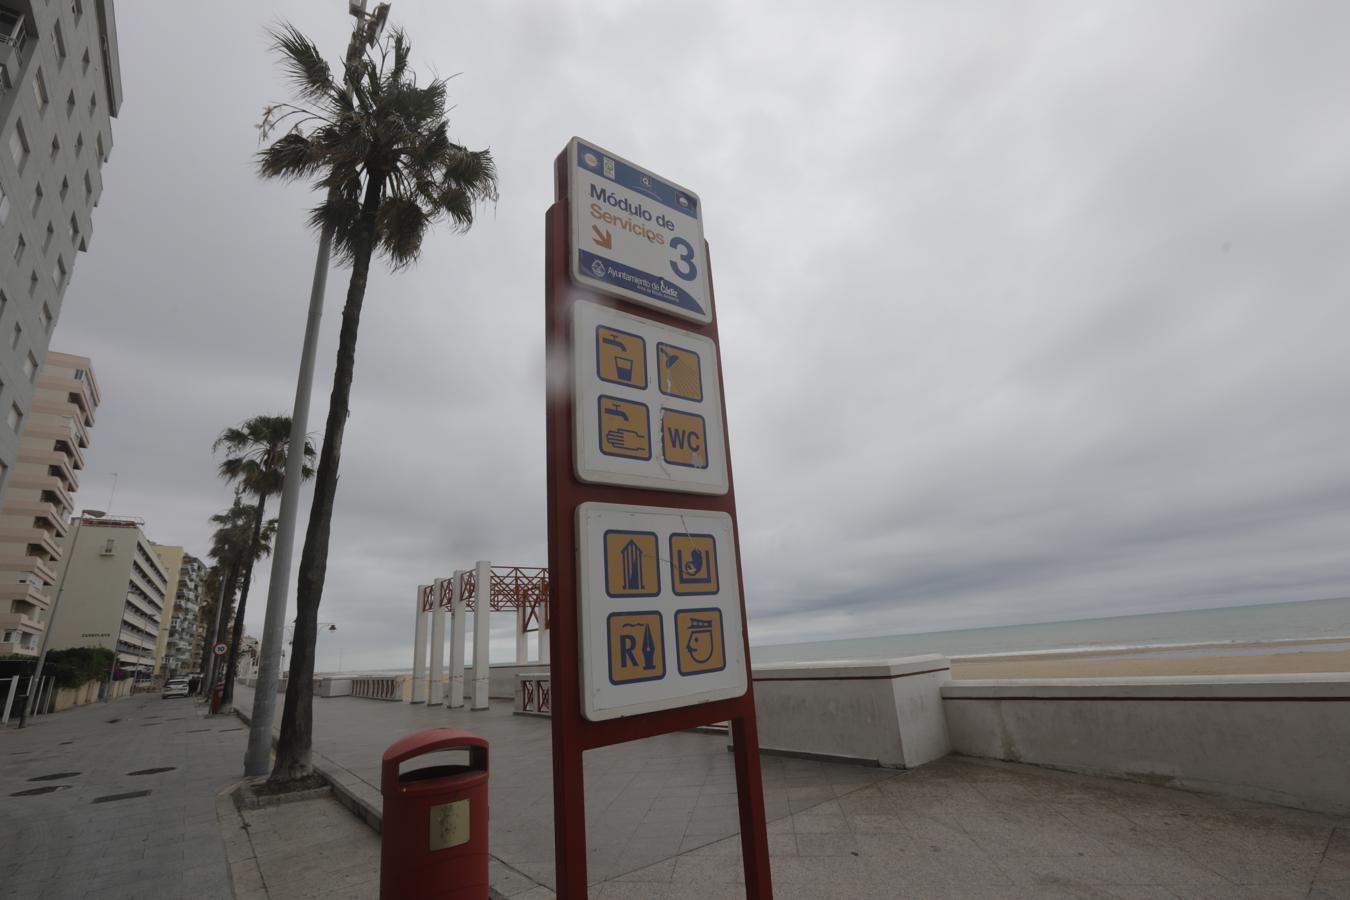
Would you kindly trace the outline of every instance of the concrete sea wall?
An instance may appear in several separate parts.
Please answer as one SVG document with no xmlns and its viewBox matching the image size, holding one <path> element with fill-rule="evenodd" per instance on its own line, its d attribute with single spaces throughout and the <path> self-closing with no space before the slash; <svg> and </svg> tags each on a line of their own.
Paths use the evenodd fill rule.
<svg viewBox="0 0 1350 900">
<path fill-rule="evenodd" d="M 1029 763 L 1086 773 L 1121 777 L 1339 814 L 1350 814 L 1350 674 L 977 681 L 952 681 L 941 688 L 953 751 L 966 755 Z"/>
</svg>

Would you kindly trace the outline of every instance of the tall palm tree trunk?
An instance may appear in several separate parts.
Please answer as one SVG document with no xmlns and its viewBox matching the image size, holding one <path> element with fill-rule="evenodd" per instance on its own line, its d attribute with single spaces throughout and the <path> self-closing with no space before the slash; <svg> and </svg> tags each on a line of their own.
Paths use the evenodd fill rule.
<svg viewBox="0 0 1350 900">
<path fill-rule="evenodd" d="M 240 596 L 235 619 L 235 626 L 231 637 L 223 696 L 223 706 L 232 705 L 234 681 L 236 676 L 239 649 L 244 628 L 244 617 L 251 583 L 254 562 L 257 557 L 264 520 L 264 499 L 260 497 L 257 506 L 252 537 L 245 560 Z"/>
<path fill-rule="evenodd" d="M 313 679 L 317 633 L 317 620 L 326 574 L 332 514 L 337 487 L 341 445 L 347 419 L 360 319 L 374 245 L 375 219 L 383 187 L 382 178 L 371 175 L 362 204 L 360 242 L 353 257 L 353 267 L 342 318 L 333 387 L 314 484 L 314 492 L 297 579 L 297 612 L 285 700 L 273 771 L 268 780 L 277 782 L 306 778 L 311 772 Z"/>
<path fill-rule="evenodd" d="M 229 615 L 239 571 L 239 564 L 235 563 L 231 566 L 218 600 L 221 605 L 220 615 L 213 628 L 207 632 L 208 641 L 203 649 L 204 659 L 208 660 L 205 689 L 208 697 L 213 689 L 221 660 L 214 653 L 214 646 L 222 640 Z"/>
</svg>

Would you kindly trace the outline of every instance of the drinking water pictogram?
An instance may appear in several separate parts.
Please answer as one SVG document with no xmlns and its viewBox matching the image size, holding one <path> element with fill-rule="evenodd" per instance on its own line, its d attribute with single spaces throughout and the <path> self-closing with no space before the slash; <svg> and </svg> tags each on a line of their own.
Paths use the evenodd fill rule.
<svg viewBox="0 0 1350 900">
<path fill-rule="evenodd" d="M 611 683 L 618 684 L 656 680 L 665 677 L 664 640 L 662 617 L 658 611 L 611 613 L 607 619 L 609 651 L 609 676 Z"/>
<path fill-rule="evenodd" d="M 725 653 L 722 612 L 718 607 L 705 609 L 679 610 L 675 615 L 678 667 L 680 675 L 692 675 L 723 670 L 725 666 Z"/>
<path fill-rule="evenodd" d="M 670 538 L 672 589 L 676 595 L 690 595 L 713 594 L 718 593 L 718 577 L 715 540 L 712 535 L 672 534 Z"/>
<path fill-rule="evenodd" d="M 662 394 L 698 402 L 704 400 L 701 381 L 701 363 L 699 355 L 693 351 L 659 341 L 657 345 L 658 377 L 658 386 Z"/>
<path fill-rule="evenodd" d="M 596 331 L 596 364 L 598 377 L 607 382 L 642 389 L 647 388 L 646 359 L 646 341 L 640 336 L 605 326 L 597 326 Z"/>
<path fill-rule="evenodd" d="M 607 531 L 605 537 L 606 592 L 610 597 L 645 597 L 654 596 L 660 592 L 658 541 L 657 534 L 650 532 L 622 531 Z"/>
</svg>

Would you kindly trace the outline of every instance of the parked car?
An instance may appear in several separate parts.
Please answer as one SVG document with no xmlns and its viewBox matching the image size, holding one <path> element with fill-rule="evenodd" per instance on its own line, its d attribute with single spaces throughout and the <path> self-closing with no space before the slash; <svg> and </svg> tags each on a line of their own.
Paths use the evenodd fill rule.
<svg viewBox="0 0 1350 900">
<path fill-rule="evenodd" d="M 189 694 L 189 681 L 185 678 L 176 678 L 168 681 L 165 685 L 161 695 L 162 699 L 166 699 L 176 697 L 187 697 Z"/>
</svg>

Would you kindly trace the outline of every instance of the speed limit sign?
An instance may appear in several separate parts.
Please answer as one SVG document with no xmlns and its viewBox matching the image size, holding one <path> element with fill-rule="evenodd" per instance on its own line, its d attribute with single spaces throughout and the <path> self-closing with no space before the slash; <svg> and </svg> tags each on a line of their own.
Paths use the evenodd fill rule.
<svg viewBox="0 0 1350 900">
<path fill-rule="evenodd" d="M 222 642 L 216 644 L 213 649 L 214 656 L 223 656 L 227 653 L 228 649 L 227 645 Z"/>
</svg>

